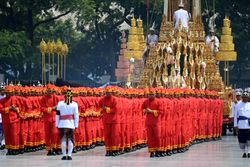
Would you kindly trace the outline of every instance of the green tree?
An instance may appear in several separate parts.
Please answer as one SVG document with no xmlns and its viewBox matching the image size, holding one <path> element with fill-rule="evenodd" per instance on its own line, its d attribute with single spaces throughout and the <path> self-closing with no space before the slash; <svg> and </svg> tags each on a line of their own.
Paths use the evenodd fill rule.
<svg viewBox="0 0 250 167">
<path fill-rule="evenodd" d="M 12 73 L 14 74 L 14 78 L 18 78 L 18 76 L 22 76 L 25 70 L 25 63 L 24 59 L 28 53 L 28 48 L 30 47 L 30 43 L 26 36 L 24 32 L 12 32 L 5 30 L 1 30 L 0 33 L 0 72 L 4 74 L 8 77 L 10 78 L 12 77 Z"/>
</svg>

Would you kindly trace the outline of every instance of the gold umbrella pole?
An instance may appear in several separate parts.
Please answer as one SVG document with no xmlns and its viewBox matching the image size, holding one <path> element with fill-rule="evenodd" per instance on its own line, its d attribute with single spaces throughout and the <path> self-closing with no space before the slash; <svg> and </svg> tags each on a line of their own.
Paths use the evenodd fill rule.
<svg viewBox="0 0 250 167">
<path fill-rule="evenodd" d="M 227 71 L 228 69 L 227 74 L 227 81 L 228 87 L 230 85 L 229 82 L 229 62 L 227 62 Z"/>
<path fill-rule="evenodd" d="M 229 85 L 229 70 L 228 72 L 229 68 L 228 70 L 229 66 L 229 62 L 227 61 L 225 61 L 224 64 L 224 82 L 226 87 L 230 86 Z"/>
<path fill-rule="evenodd" d="M 54 41 L 54 39 L 51 43 L 51 47 L 52 61 L 52 73 L 53 77 L 52 75 L 53 83 L 54 85 L 55 82 L 55 55 L 54 57 L 56 50 L 56 45 Z"/>
<path fill-rule="evenodd" d="M 60 74 L 63 79 L 63 72 L 64 64 L 63 63 L 64 55 L 62 55 L 61 58 L 61 66 L 60 73 L 62 74 Z"/>
<path fill-rule="evenodd" d="M 64 80 L 66 80 L 66 63 L 67 65 L 66 61 L 67 59 L 65 54 L 64 56 Z"/>
<path fill-rule="evenodd" d="M 48 83 L 50 83 L 50 70 L 51 72 L 50 67 L 50 61 L 51 57 L 49 52 L 48 57 Z"/>
<path fill-rule="evenodd" d="M 52 79 L 53 79 L 53 83 L 54 85 L 54 81 L 55 77 L 54 79 L 55 71 L 55 67 L 54 69 L 55 64 L 54 59 L 54 52 L 52 55 L 52 76 L 53 74 Z"/>
<path fill-rule="evenodd" d="M 41 43 L 40 41 L 40 45 L 39 48 L 40 46 L 40 51 L 42 55 L 41 59 L 42 59 L 41 65 L 42 69 L 42 84 L 46 84 L 46 80 L 45 65 L 45 54 L 47 51 L 47 46 L 46 42 L 42 39 Z"/>
<path fill-rule="evenodd" d="M 60 54 L 58 52 L 57 61 L 57 77 L 60 78 Z"/>
<path fill-rule="evenodd" d="M 43 57 L 44 61 L 43 60 L 44 65 L 43 63 L 44 76 L 44 84 L 46 84 L 47 83 L 46 78 L 46 58 L 44 53 Z"/>
<path fill-rule="evenodd" d="M 58 56 L 57 57 L 57 77 L 60 78 L 61 78 L 61 70 L 60 72 L 61 68 L 60 61 L 61 61 L 60 56 L 64 55 L 63 54 L 62 49 L 63 51 L 63 46 L 61 41 L 62 40 L 58 39 L 56 45 L 56 51 Z"/>
<path fill-rule="evenodd" d="M 69 50 L 67 44 L 64 43 L 62 47 L 62 53 L 64 60 L 64 64 L 63 68 L 64 66 L 63 71 L 64 69 L 63 74 L 64 74 L 63 77 L 64 75 L 64 80 L 66 80 L 66 63 L 67 55 Z"/>
<path fill-rule="evenodd" d="M 45 68 L 44 70 L 45 64 L 44 66 L 45 62 L 45 59 L 44 61 L 45 57 L 45 55 L 46 54 L 42 53 L 42 84 L 45 84 L 46 80 L 45 82 Z"/>
</svg>

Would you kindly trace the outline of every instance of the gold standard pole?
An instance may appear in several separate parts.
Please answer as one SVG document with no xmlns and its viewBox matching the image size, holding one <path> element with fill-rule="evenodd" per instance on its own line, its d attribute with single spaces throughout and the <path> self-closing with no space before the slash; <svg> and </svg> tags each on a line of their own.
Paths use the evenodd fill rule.
<svg viewBox="0 0 250 167">
<path fill-rule="evenodd" d="M 57 77 L 60 78 L 60 53 L 56 53 L 58 54 L 57 61 Z"/>
<path fill-rule="evenodd" d="M 227 86 L 228 88 L 229 84 L 229 63 L 230 62 L 226 61 L 224 63 L 224 80 L 225 86 Z"/>
<path fill-rule="evenodd" d="M 69 50 L 67 44 L 65 44 L 67 43 L 63 44 L 63 48 L 64 62 L 64 80 L 66 80 L 66 63 L 67 65 L 66 61 Z"/>
<path fill-rule="evenodd" d="M 57 72 L 58 78 L 61 78 L 61 74 L 60 69 L 61 71 L 60 65 L 61 67 L 60 62 L 61 61 L 60 56 L 62 56 L 63 55 L 62 50 L 62 43 L 60 39 L 58 39 L 56 44 L 56 48 L 58 49 L 56 49 L 58 57 L 57 58 Z"/>
<path fill-rule="evenodd" d="M 55 65 L 54 60 L 54 53 L 52 53 L 52 73 L 53 77 L 52 75 L 53 83 L 54 85 L 54 81 L 55 77 L 54 79 L 55 72 L 54 65 Z"/>
<path fill-rule="evenodd" d="M 226 71 L 226 60 L 224 63 L 224 82 L 226 87 L 227 87 L 227 83 L 226 80 L 227 82 L 226 76 L 227 78 Z"/>
<path fill-rule="evenodd" d="M 230 85 L 229 82 L 229 61 L 227 61 L 227 79 L 228 87 Z"/>
<path fill-rule="evenodd" d="M 50 53 L 48 53 L 48 83 L 50 83 L 50 60 L 51 56 L 50 58 Z"/>
<path fill-rule="evenodd" d="M 64 55 L 64 80 L 66 80 L 66 55 Z"/>
<path fill-rule="evenodd" d="M 60 73 L 62 74 L 60 74 L 63 79 L 63 66 L 64 68 L 63 59 L 64 55 L 62 53 L 61 58 L 61 66 Z"/>
<path fill-rule="evenodd" d="M 42 69 L 41 67 L 42 70 L 42 83 L 44 86 L 44 53 L 42 53 L 42 58 L 41 56 L 42 62 L 41 60 L 42 64 L 41 63 L 42 67 L 41 65 Z"/>
<path fill-rule="evenodd" d="M 52 54 L 52 73 L 53 77 L 52 75 L 53 83 L 54 85 L 55 82 L 55 76 L 54 78 L 55 74 L 55 55 L 54 57 L 56 50 L 56 45 L 54 41 L 54 39 L 51 44 L 52 50 L 51 48 Z"/>
<path fill-rule="evenodd" d="M 46 70 L 46 55 L 44 53 L 43 60 L 44 61 L 43 64 L 44 68 L 43 66 L 44 73 L 43 71 L 44 75 L 44 83 L 47 84 Z"/>
<path fill-rule="evenodd" d="M 46 42 L 42 39 L 41 43 L 40 41 L 40 45 L 39 48 L 40 46 L 40 51 L 42 55 L 41 60 L 42 60 L 41 64 L 42 70 L 42 84 L 46 83 L 45 76 L 45 55 L 47 50 L 47 46 Z"/>
<path fill-rule="evenodd" d="M 43 69 L 44 73 L 43 71 L 44 77 L 44 84 L 46 84 L 46 64 L 45 53 L 43 56 Z"/>
</svg>

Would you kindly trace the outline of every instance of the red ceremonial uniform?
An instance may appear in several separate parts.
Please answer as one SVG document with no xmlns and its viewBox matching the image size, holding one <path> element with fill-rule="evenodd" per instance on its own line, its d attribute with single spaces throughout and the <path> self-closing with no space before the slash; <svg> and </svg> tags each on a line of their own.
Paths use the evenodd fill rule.
<svg viewBox="0 0 250 167">
<path fill-rule="evenodd" d="M 58 131 L 55 124 L 56 113 L 54 109 L 53 111 L 53 107 L 57 105 L 58 101 L 58 97 L 54 94 L 50 95 L 46 95 L 42 97 L 41 102 L 41 109 L 44 114 L 45 133 L 45 138 L 46 150 L 49 150 L 58 148 L 60 145 L 57 144 L 59 140 L 59 136 Z"/>
<path fill-rule="evenodd" d="M 20 124 L 20 120 L 18 114 L 20 111 L 18 107 L 22 106 L 20 104 L 20 102 L 18 96 L 12 96 L 10 97 L 2 98 L 0 103 L 3 105 L 4 111 L 3 113 L 2 111 L 2 123 L 4 135 L 5 135 L 6 149 L 15 151 L 19 149 L 19 142 Z M 15 106 L 17 109 L 17 111 L 13 111 L 11 108 L 11 106 Z"/>
<path fill-rule="evenodd" d="M 160 127 L 158 125 L 159 122 L 158 115 L 161 114 L 160 107 L 160 102 L 158 99 L 154 98 L 155 99 L 146 99 L 143 104 L 142 107 L 143 111 L 144 110 L 148 108 L 154 111 L 153 113 L 147 113 L 146 118 L 146 122 L 145 120 L 146 125 L 148 144 L 148 149 L 150 153 L 158 151 L 159 145 L 159 129 Z"/>
<path fill-rule="evenodd" d="M 118 116 L 119 114 L 117 108 L 117 103 L 118 101 L 116 97 L 112 96 L 108 97 L 109 96 L 105 96 L 99 100 L 99 108 L 100 108 L 103 115 L 104 133 L 105 146 L 107 151 L 114 151 L 118 149 L 119 149 L 119 134 L 120 130 L 118 125 L 117 127 L 117 123 L 120 121 Z"/>
</svg>

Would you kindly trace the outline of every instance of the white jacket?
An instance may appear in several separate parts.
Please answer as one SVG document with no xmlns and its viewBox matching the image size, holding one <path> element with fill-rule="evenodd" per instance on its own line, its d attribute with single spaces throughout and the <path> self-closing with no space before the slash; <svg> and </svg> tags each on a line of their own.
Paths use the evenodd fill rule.
<svg viewBox="0 0 250 167">
<path fill-rule="evenodd" d="M 57 111 L 61 112 L 60 113 L 60 115 L 57 114 L 56 117 L 56 127 L 59 128 L 67 128 L 74 129 L 78 127 L 79 120 L 78 105 L 77 103 L 73 101 L 73 102 L 68 105 L 63 101 L 60 101 L 57 106 Z M 59 118 L 66 115 L 72 115 L 73 117 L 73 119 L 61 119 Z"/>
<path fill-rule="evenodd" d="M 234 127 L 238 127 L 240 129 L 250 129 L 250 127 L 248 121 L 249 120 L 238 120 L 239 116 L 243 116 L 249 118 L 250 118 L 250 104 L 249 102 L 243 103 L 245 102 L 240 102 L 236 104 L 234 116 Z"/>
<path fill-rule="evenodd" d="M 179 21 L 180 19 L 182 23 L 182 27 L 186 29 L 188 29 L 188 24 L 190 17 L 187 11 L 183 9 L 180 9 L 174 12 L 174 25 L 176 30 L 178 27 Z"/>
<path fill-rule="evenodd" d="M 235 116 L 236 108 L 237 104 L 241 102 L 241 100 L 237 101 L 236 103 L 234 102 L 233 101 L 232 108 L 231 117 L 233 118 Z"/>
</svg>

